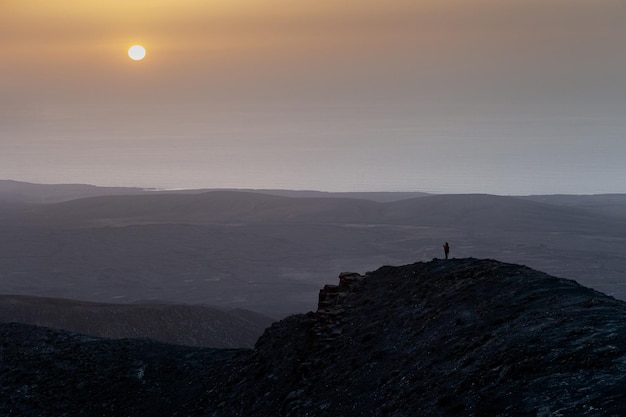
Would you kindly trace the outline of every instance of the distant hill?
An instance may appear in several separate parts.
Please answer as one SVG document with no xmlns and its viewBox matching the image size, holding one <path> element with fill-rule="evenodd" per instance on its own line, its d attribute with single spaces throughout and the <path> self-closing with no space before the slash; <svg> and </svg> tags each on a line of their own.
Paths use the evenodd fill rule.
<svg viewBox="0 0 626 417">
<path fill-rule="evenodd" d="M 523 197 L 524 199 L 539 202 L 552 204 L 560 206 L 573 207 L 586 210 L 590 212 L 618 217 L 626 218 L 626 194 L 598 194 L 596 195 L 540 195 Z"/>
<path fill-rule="evenodd" d="M 496 227 L 501 230 L 526 230 L 530 227 L 560 231 L 565 228 L 586 227 L 602 232 L 614 230 L 615 220 L 571 205 L 563 206 L 520 198 L 478 194 L 458 195 L 434 195 L 384 203 L 350 198 L 295 198 L 248 192 L 230 191 L 213 191 L 196 194 L 159 194 L 92 197 L 38 207 L 32 211 L 32 220 L 68 226 L 123 226 L 135 224 L 166 223 L 210 224 L 338 224 L 389 225 L 406 225 L 435 227 L 492 228 Z"/>
<path fill-rule="evenodd" d="M 296 190 L 250 189 L 233 189 L 229 191 L 237 191 L 261 193 L 279 196 L 297 198 L 343 198 L 360 199 L 381 202 L 390 202 L 403 200 L 407 199 L 427 196 L 432 194 L 421 192 L 403 192 L 399 191 L 387 192 L 328 192 L 314 191 Z"/>
<path fill-rule="evenodd" d="M 265 328 L 271 324 L 272 318 L 247 310 L 224 311 L 215 307 L 196 305 L 181 305 L 152 303 L 130 304 L 110 304 L 81 302 L 72 300 L 10 295 L 0 295 L 0 322 L 15 322 L 71 331 L 88 335 L 115 339 L 130 338 L 149 338 L 157 341 L 181 345 L 221 348 L 233 348 L 252 347 Z"/>
<path fill-rule="evenodd" d="M 452 257 L 496 258 L 537 268 L 558 276 L 567 276 L 619 298 L 626 299 L 625 275 L 626 271 L 626 216 L 619 216 L 619 196 L 584 199 L 556 197 L 534 202 L 534 198 L 509 197 L 479 194 L 455 195 L 435 195 L 385 202 L 354 198 L 292 197 L 240 191 L 209 191 L 190 193 L 147 193 L 90 197 L 50 204 L 0 205 L 0 293 L 43 296 L 104 302 L 129 303 L 143 299 L 167 300 L 179 304 L 212 304 L 228 310 L 236 308 L 250 309 L 277 318 L 296 312 L 305 312 L 313 308 L 313 296 L 327 275 L 339 270 L 368 271 L 382 264 L 401 264 L 442 257 L 442 242 L 450 241 Z"/>
<path fill-rule="evenodd" d="M 31 203 L 52 203 L 93 196 L 135 194 L 141 193 L 143 190 L 139 188 L 123 187 L 100 187 L 83 184 L 39 184 L 15 181 L 11 180 L 0 180 L 0 202 Z"/>
<path fill-rule="evenodd" d="M 320 291 L 317 311 L 289 317 L 270 326 L 252 349 L 235 350 L 191 349 L 141 340 L 103 340 L 26 325 L 0 325 L 0 414 L 26 416 L 81 415 L 120 416 L 218 416 L 293 417 L 472 416 L 617 416 L 626 414 L 626 304 L 566 279 L 556 278 L 523 266 L 489 260 L 457 259 L 410 264 L 398 267 L 385 266 L 365 275 L 341 273 L 338 285 L 327 285 Z"/>
<path fill-rule="evenodd" d="M 295 198 L 353 198 L 384 202 L 388 202 L 430 195 L 422 192 L 329 192 L 298 190 L 252 189 L 186 189 L 182 190 L 148 189 L 133 187 L 107 187 L 82 184 L 40 184 L 8 180 L 0 180 L 0 202 L 29 203 L 53 203 L 98 196 L 150 194 L 172 194 L 177 195 L 198 194 L 213 191 L 227 191 L 246 192 Z"/>
<path fill-rule="evenodd" d="M 495 229 L 503 231 L 523 230 L 560 231 L 584 230 L 598 233 L 611 232 L 618 223 L 615 219 L 580 208 L 575 205 L 563 206 L 516 197 L 510 197 L 481 194 L 456 194 L 431 196 L 389 203 L 385 215 L 388 222 L 421 224 L 429 226 L 450 227 L 489 231 Z"/>
<path fill-rule="evenodd" d="M 299 198 L 276 196 L 267 194 L 235 191 L 212 191 L 198 194 L 159 194 L 92 197 L 39 207 L 33 211 L 33 222 L 44 217 L 47 222 L 70 225 L 122 226 L 132 224 L 161 223 L 180 223 L 195 224 L 238 223 L 273 224 L 279 223 L 344 222 L 370 222 L 376 219 L 380 204 L 373 201 L 341 198 Z"/>
</svg>

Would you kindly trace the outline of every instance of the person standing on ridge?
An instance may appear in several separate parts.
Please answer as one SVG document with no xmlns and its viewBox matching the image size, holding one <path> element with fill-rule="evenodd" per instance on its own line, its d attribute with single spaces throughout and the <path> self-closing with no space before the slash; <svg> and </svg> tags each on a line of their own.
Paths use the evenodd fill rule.
<svg viewBox="0 0 626 417">
<path fill-rule="evenodd" d="M 449 246 L 448 242 L 445 242 L 445 244 L 443 246 L 444 251 L 445 259 L 448 259 L 449 251 Z"/>
</svg>

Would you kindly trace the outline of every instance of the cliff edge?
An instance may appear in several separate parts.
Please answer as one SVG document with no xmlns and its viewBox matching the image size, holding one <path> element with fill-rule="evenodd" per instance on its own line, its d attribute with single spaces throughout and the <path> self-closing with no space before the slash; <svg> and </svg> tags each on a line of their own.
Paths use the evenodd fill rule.
<svg viewBox="0 0 626 417">
<path fill-rule="evenodd" d="M 261 338 L 240 372 L 232 376 L 221 392 L 229 399 L 216 411 L 206 413 L 212 416 L 234 415 L 335 416 L 535 416 L 580 415 L 595 416 L 626 415 L 626 304 L 569 280 L 556 278 L 525 267 L 488 260 L 461 259 L 457 260 L 438 260 L 399 267 L 384 267 L 365 276 L 342 274 L 338 286 L 327 286 L 321 291 L 318 312 L 288 318 L 271 326 Z"/>
</svg>

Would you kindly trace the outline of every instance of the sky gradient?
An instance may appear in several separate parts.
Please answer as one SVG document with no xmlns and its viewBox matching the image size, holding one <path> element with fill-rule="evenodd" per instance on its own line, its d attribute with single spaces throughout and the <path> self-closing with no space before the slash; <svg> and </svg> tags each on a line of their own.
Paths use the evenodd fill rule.
<svg viewBox="0 0 626 417">
<path fill-rule="evenodd" d="M 75 183 L 172 188 L 283 188 L 337 191 L 394 190 L 520 194 L 626 192 L 626 2 L 622 0 L 343 0 L 336 2 L 277 0 L 57 0 L 1 0 L 0 5 L 0 178 L 45 183 Z M 130 61 L 125 51 L 136 42 L 147 48 L 145 60 Z"/>
</svg>

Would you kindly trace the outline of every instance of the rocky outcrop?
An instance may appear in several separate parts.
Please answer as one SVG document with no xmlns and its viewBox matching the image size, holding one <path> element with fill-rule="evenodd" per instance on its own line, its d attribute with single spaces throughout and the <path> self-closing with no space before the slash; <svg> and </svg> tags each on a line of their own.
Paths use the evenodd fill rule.
<svg viewBox="0 0 626 417">
<path fill-rule="evenodd" d="M 291 317 L 270 327 L 259 341 L 240 373 L 222 388 L 220 395 L 227 399 L 220 407 L 206 412 L 209 416 L 253 415 L 260 416 L 538 416 L 576 415 L 597 416 L 625 415 L 626 408 L 626 304 L 565 279 L 559 279 L 524 267 L 487 260 L 465 259 L 461 260 L 439 260 L 400 267 L 384 267 L 363 277 L 352 275 L 340 278 L 339 285 L 323 287 L 317 312 Z"/>
<path fill-rule="evenodd" d="M 568 281 L 520 266 L 488 260 L 454 259 L 380 269 L 366 274 L 342 273 L 338 284 L 322 288 L 317 311 L 286 318 L 268 328 L 252 350 L 201 350 L 134 340 L 106 341 L 47 330 L 10 325 L 1 327 L 0 374 L 0 415 L 86 415 L 86 411 L 105 416 L 123 415 L 246 416 L 346 416 L 613 416 L 626 415 L 626 303 Z"/>
</svg>

